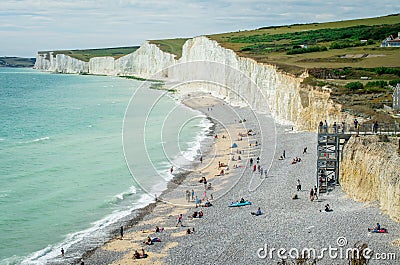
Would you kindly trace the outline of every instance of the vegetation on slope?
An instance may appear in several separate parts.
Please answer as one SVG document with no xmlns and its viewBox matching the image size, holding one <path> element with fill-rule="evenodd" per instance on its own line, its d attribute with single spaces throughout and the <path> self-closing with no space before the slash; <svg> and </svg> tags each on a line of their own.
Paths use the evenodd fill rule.
<svg viewBox="0 0 400 265">
<path fill-rule="evenodd" d="M 0 67 L 27 67 L 25 68 L 33 67 L 35 63 L 35 58 L 31 58 L 13 57 L 0 57 Z"/>
<path fill-rule="evenodd" d="M 396 83 L 400 78 L 397 73 L 400 69 L 400 48 L 388 48 L 380 47 L 382 40 L 391 35 L 396 37 L 400 29 L 400 13 L 382 17 L 324 23 L 301 24 L 265 27 L 254 30 L 208 35 L 207 37 L 218 42 L 221 46 L 233 50 L 240 56 L 254 59 L 258 62 L 276 65 L 281 70 L 298 76 L 306 71 L 311 75 L 303 83 L 316 86 L 328 86 L 332 91 L 332 99 L 343 105 L 345 109 L 353 114 L 378 119 L 391 119 L 391 117 L 376 111 L 386 105 L 391 105 L 392 97 L 392 89 L 388 86 Z M 150 41 L 160 47 L 163 51 L 175 54 L 180 58 L 183 44 L 186 39 Z M 354 88 L 348 83 L 361 84 Z M 385 68 L 385 72 L 379 71 Z"/>
<path fill-rule="evenodd" d="M 76 59 L 87 62 L 92 58 L 97 57 L 101 57 L 110 56 L 115 58 L 116 59 L 126 55 L 132 53 L 137 50 L 140 46 L 134 46 L 130 47 L 125 47 L 107 48 L 93 49 L 71 50 L 64 50 L 52 51 L 54 57 L 58 54 L 64 54 Z M 39 54 L 45 54 L 45 55 L 47 59 L 50 55 L 50 51 L 40 51 Z"/>
<path fill-rule="evenodd" d="M 174 59 L 179 59 L 182 55 L 182 50 L 183 44 L 189 39 L 187 38 L 176 38 L 178 39 L 174 39 L 154 40 L 150 40 L 149 42 L 152 44 L 154 44 L 163 51 L 168 53 L 176 55 L 176 58 Z"/>
</svg>

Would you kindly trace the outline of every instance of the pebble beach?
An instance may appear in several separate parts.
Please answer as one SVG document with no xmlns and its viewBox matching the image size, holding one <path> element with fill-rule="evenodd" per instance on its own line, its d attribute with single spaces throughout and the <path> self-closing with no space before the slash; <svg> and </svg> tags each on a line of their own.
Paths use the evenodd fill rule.
<svg viewBox="0 0 400 265">
<path fill-rule="evenodd" d="M 136 219 L 124 224 L 125 230 L 123 238 L 118 235 L 102 246 L 83 256 L 85 264 L 241 264 L 277 264 L 284 259 L 291 264 L 296 264 L 296 258 L 291 257 L 307 248 L 316 250 L 317 264 L 349 264 L 345 249 L 366 243 L 373 253 L 369 264 L 400 264 L 400 225 L 381 212 L 376 204 L 372 203 L 367 204 L 353 201 L 337 186 L 327 193 L 321 194 L 314 201 L 310 201 L 309 195 L 316 182 L 316 153 L 317 134 L 312 132 L 299 132 L 290 126 L 276 124 L 269 115 L 256 113 L 247 107 L 232 107 L 221 100 L 202 93 L 182 98 L 184 104 L 202 112 L 214 122 L 215 126 L 213 133 L 206 142 L 201 161 L 194 161 L 192 170 L 177 173 L 165 192 L 152 204 L 141 210 Z M 201 207 L 192 199 L 187 201 L 185 195 L 187 190 L 193 190 L 197 197 L 212 203 L 212 207 Z M 366 228 L 375 226 L 377 222 L 389 230 L 388 234 L 370 234 Z M 251 201 L 251 205 L 239 207 L 227 207 L 233 202 L 242 199 Z M 378 260 L 376 254 L 395 253 L 395 260 Z M 142 244 L 148 236 L 160 238 L 161 242 L 150 245 Z M 133 259 L 135 250 L 141 251 L 142 247 L 147 254 L 147 258 Z M 188 218 L 192 213 L 201 209 L 205 215 L 201 218 Z M 211 185 L 211 189 L 207 189 L 199 181 L 204 176 Z M 176 226 L 176 221 L 179 214 L 183 215 L 183 226 Z M 263 175 L 250 164 L 251 157 L 255 165 L 262 168 Z M 300 157 L 302 161 L 295 164 L 290 163 L 294 157 Z M 264 213 L 259 216 L 251 215 L 259 208 Z M 328 203 L 333 211 L 325 212 L 323 207 Z M 164 228 L 163 232 L 157 233 L 153 230 L 158 226 Z M 301 182 L 302 189 L 297 191 L 297 179 Z M 284 150 L 286 159 L 279 159 Z M 229 167 L 218 167 L 221 162 Z M 330 253 L 325 249 L 338 249 Z M 284 253 L 278 253 L 278 249 L 285 249 Z M 238 147 L 231 148 L 234 142 Z M 195 232 L 187 234 L 188 229 Z M 299 199 L 292 199 L 296 194 Z M 303 153 L 305 146 L 308 152 Z"/>
</svg>

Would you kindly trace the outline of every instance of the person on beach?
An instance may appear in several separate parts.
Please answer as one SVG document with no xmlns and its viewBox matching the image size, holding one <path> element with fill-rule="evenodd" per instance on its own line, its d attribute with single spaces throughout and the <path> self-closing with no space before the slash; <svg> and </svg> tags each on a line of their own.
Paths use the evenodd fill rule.
<svg viewBox="0 0 400 265">
<path fill-rule="evenodd" d="M 303 150 L 303 154 L 306 154 L 307 152 L 307 148 L 306 146 Z"/>
<path fill-rule="evenodd" d="M 121 239 L 123 239 L 123 235 L 124 231 L 123 225 L 121 225 L 120 228 L 120 235 Z"/>
<path fill-rule="evenodd" d="M 61 248 L 61 256 L 64 257 L 65 252 L 63 248 Z"/>
<path fill-rule="evenodd" d="M 250 158 L 250 165 L 253 165 L 253 158 Z"/>
<path fill-rule="evenodd" d="M 171 175 L 172 174 L 174 169 L 173 170 L 173 166 L 171 166 L 170 171 Z"/>
<path fill-rule="evenodd" d="M 254 163 L 253 169 L 254 173 L 256 171 L 257 167 L 256 163 L 255 165 Z"/>
<path fill-rule="evenodd" d="M 316 199 L 317 201 L 318 199 L 318 192 L 316 191 L 318 191 L 316 186 L 314 186 L 314 195 Z"/>
<path fill-rule="evenodd" d="M 314 190 L 315 189 L 311 188 L 310 193 L 310 201 L 312 202 L 314 199 Z"/>
<path fill-rule="evenodd" d="M 203 161 L 203 157 L 201 155 L 200 159 L 200 163 L 204 162 Z"/>
<path fill-rule="evenodd" d="M 301 184 L 299 179 L 297 179 L 297 191 L 301 191 Z"/>
<path fill-rule="evenodd" d="M 179 214 L 178 219 L 177 217 L 177 222 L 176 227 L 180 224 L 182 226 L 183 226 L 182 221 L 183 217 L 182 214 Z"/>
<path fill-rule="evenodd" d="M 282 156 L 284 160 L 286 158 L 286 154 L 284 149 L 283 151 L 283 152 Z"/>
<path fill-rule="evenodd" d="M 261 212 L 260 206 L 257 211 L 258 212 L 251 212 L 251 214 L 257 216 L 262 215 L 262 210 Z"/>
<path fill-rule="evenodd" d="M 191 200 L 194 200 L 194 197 L 195 193 L 193 189 L 191 191 Z"/>
<path fill-rule="evenodd" d="M 190 191 L 188 190 L 186 190 L 185 195 L 186 193 L 186 198 L 187 202 L 190 202 Z"/>
<path fill-rule="evenodd" d="M 329 203 L 328 205 L 327 203 L 325 206 L 325 210 L 324 208 L 325 212 L 329 212 L 333 211 L 330 207 Z"/>
</svg>

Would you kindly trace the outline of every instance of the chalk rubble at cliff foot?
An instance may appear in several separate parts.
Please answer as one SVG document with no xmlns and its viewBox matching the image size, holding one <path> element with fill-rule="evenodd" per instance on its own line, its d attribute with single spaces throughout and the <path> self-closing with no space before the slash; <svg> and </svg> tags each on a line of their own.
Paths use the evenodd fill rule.
<svg viewBox="0 0 400 265">
<path fill-rule="evenodd" d="M 349 196 L 358 201 L 370 202 L 374 201 L 378 201 L 382 211 L 386 213 L 395 221 L 400 222 L 400 173 L 399 169 L 400 161 L 396 144 L 389 142 L 379 141 L 379 136 L 364 136 L 360 137 L 352 137 L 344 147 L 343 155 L 343 159 L 340 166 L 340 183 L 343 189 Z"/>
</svg>

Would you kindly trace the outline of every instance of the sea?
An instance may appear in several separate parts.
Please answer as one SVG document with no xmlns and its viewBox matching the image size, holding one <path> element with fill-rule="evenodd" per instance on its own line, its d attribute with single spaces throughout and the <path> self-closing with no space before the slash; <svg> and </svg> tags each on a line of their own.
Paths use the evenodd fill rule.
<svg viewBox="0 0 400 265">
<path fill-rule="evenodd" d="M 167 183 L 173 176 L 170 172 L 171 165 L 176 170 L 182 165 L 187 166 L 199 156 L 202 142 L 210 132 L 212 124 L 204 115 L 181 104 L 174 93 L 151 89 L 149 82 L 106 76 L 72 75 L 46 73 L 32 69 L 0 68 L 0 264 L 45 264 L 59 259 L 61 247 L 65 249 L 66 259 L 77 259 L 86 251 L 102 244 L 111 237 L 118 227 L 136 214 L 136 210 L 149 204 L 167 187 Z"/>
</svg>

